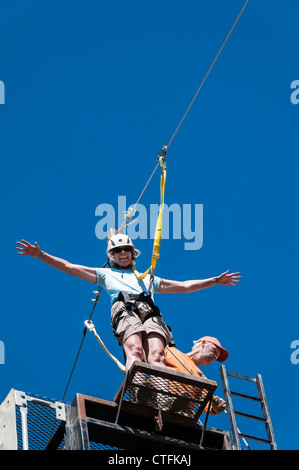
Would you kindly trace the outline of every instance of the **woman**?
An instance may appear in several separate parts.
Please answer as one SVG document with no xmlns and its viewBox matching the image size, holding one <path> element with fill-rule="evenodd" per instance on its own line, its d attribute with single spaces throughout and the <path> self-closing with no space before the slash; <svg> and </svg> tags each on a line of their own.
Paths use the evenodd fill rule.
<svg viewBox="0 0 299 470">
<path fill-rule="evenodd" d="M 54 268 L 102 287 L 107 291 L 111 299 L 111 320 L 114 334 L 124 349 L 126 360 L 126 371 L 130 368 L 134 361 L 143 361 L 143 350 L 146 355 L 148 363 L 159 366 L 165 366 L 164 348 L 169 343 L 170 337 L 169 331 L 163 320 L 159 310 L 153 302 L 153 293 L 186 293 L 196 291 L 216 285 L 234 285 L 239 282 L 239 273 L 229 274 L 229 270 L 220 275 L 212 278 L 201 280 L 173 281 L 155 277 L 151 287 L 151 292 L 147 295 L 150 283 L 150 276 L 148 275 L 143 279 L 138 278 L 134 265 L 137 257 L 140 253 L 134 246 L 130 238 L 125 234 L 116 234 L 109 239 L 107 253 L 112 265 L 112 268 L 95 268 L 74 264 L 60 258 L 51 255 L 41 250 L 37 242 L 33 245 L 23 239 L 17 248 L 19 254 L 37 258 Z"/>
</svg>

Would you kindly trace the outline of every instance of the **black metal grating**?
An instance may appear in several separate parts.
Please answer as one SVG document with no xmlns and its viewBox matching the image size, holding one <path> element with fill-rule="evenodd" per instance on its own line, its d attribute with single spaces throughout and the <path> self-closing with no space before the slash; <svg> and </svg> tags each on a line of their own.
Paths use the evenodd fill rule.
<svg viewBox="0 0 299 470">
<path fill-rule="evenodd" d="M 122 398 L 122 402 L 127 402 L 142 405 L 142 407 L 147 407 L 196 420 L 201 412 L 207 407 L 208 400 L 212 394 L 210 391 L 195 383 L 183 383 L 180 378 L 168 380 L 168 379 L 155 374 L 147 373 L 133 370 L 126 383 Z M 120 394 L 115 400 L 120 401 Z"/>
<path fill-rule="evenodd" d="M 90 450 L 126 450 L 120 447 L 113 446 L 101 443 L 97 443 L 97 442 L 90 441 Z"/>
</svg>

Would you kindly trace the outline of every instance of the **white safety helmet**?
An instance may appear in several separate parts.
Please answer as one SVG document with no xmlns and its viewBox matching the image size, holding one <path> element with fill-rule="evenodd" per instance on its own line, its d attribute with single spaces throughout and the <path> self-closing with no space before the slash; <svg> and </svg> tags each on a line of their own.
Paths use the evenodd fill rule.
<svg viewBox="0 0 299 470">
<path fill-rule="evenodd" d="M 128 235 L 119 233 L 121 234 L 116 234 L 112 236 L 108 239 L 108 243 L 107 252 L 109 258 L 114 264 L 115 262 L 115 258 L 113 254 L 113 249 L 123 247 L 127 246 L 131 247 L 132 251 L 132 262 L 135 262 L 136 258 L 140 255 L 140 251 L 135 248 L 132 242 L 132 241 Z"/>
</svg>

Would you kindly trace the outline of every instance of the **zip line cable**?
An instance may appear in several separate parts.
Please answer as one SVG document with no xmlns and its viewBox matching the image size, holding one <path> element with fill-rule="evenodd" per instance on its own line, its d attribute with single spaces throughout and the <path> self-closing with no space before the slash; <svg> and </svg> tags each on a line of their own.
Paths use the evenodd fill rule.
<svg viewBox="0 0 299 470">
<path fill-rule="evenodd" d="M 207 72 L 190 103 L 182 118 L 174 132 L 166 148 L 168 151 L 168 149 L 177 133 L 187 115 L 197 96 L 209 75 L 221 53 L 230 36 L 244 11 L 249 0 L 246 0 L 232 27 L 231 28 Z M 85 327 L 82 340 L 80 345 L 78 351 L 70 376 L 67 383 L 65 391 L 63 395 L 62 402 L 64 401 L 66 394 L 78 360 L 84 341 L 86 335 L 87 327 Z M 136 207 L 161 162 L 158 162 L 146 183 L 137 200 L 134 205 L 134 209 Z M 101 287 L 98 291 L 96 299 L 94 301 L 94 305 L 88 321 L 90 321 L 99 298 L 102 289 Z M 127 221 L 126 226 L 129 222 L 132 218 L 133 214 L 130 219 Z M 53 431 L 52 432 L 49 441 L 52 437 Z M 103 267 L 107 265 L 107 261 Z M 55 422 L 53 429 L 54 431 Z"/>
<path fill-rule="evenodd" d="M 167 150 L 179 129 L 184 120 L 188 113 L 198 94 L 206 80 L 211 71 L 219 56 L 221 52 L 229 38 L 231 34 L 242 14 L 249 0 L 246 0 L 246 1 L 234 23 L 226 37 L 222 45 L 212 63 L 204 78 L 201 83 L 194 96 L 191 102 L 181 120 L 170 140 L 167 146 Z"/>
<path fill-rule="evenodd" d="M 160 163 L 158 162 L 155 167 L 152 173 L 149 178 L 144 187 L 135 204 L 134 203 L 134 208 L 132 209 L 135 209 L 142 196 L 155 173 Z"/>
</svg>

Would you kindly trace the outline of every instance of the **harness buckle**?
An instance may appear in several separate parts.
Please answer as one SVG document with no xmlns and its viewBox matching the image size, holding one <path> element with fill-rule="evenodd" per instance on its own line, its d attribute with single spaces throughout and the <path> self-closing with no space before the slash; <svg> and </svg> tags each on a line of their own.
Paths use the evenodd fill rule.
<svg viewBox="0 0 299 470">
<path fill-rule="evenodd" d="M 91 331 L 95 328 L 93 322 L 90 320 L 86 320 L 84 323 L 86 328 L 90 331 Z"/>
<path fill-rule="evenodd" d="M 159 163 L 161 170 L 165 170 L 167 169 L 166 158 L 167 146 L 163 146 L 157 157 L 157 160 L 159 160 Z"/>
</svg>

